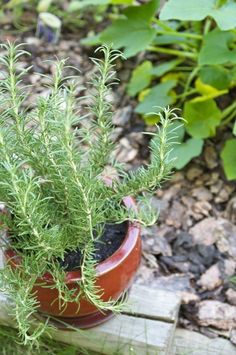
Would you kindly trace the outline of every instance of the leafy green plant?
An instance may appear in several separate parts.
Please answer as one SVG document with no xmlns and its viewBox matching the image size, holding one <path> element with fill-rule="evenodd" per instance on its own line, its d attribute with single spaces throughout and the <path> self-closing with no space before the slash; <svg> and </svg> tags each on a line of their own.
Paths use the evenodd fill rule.
<svg viewBox="0 0 236 355">
<path fill-rule="evenodd" d="M 118 18 L 113 21 L 97 38 L 97 42 L 113 43 L 113 47 L 117 49 L 123 49 L 126 57 L 131 57 L 143 51 L 147 53 L 145 60 L 134 69 L 127 87 L 127 91 L 130 96 L 137 97 L 139 102 L 136 108 L 136 112 L 143 116 L 147 123 L 152 123 L 156 120 L 146 114 L 155 106 L 162 106 L 174 104 L 183 109 L 183 115 L 186 120 L 186 135 L 182 136 L 182 145 L 174 147 L 187 159 L 176 160 L 175 167 L 180 168 L 192 158 L 201 153 L 204 140 L 214 136 L 218 128 L 228 125 L 235 118 L 236 102 L 225 103 L 225 97 L 234 90 L 236 83 L 235 78 L 236 50 L 235 46 L 236 36 L 236 2 L 231 0 L 193 0 L 189 1 L 181 0 L 167 0 L 160 11 L 158 0 L 152 0 L 145 4 L 138 6 L 130 6 L 124 9 Z M 232 162 L 236 163 L 233 147 L 233 143 L 227 144 L 221 156 L 227 179 L 236 179 L 236 172 L 227 168 L 229 155 Z M 147 60 L 149 53 L 156 53 L 156 59 Z M 236 130 L 234 125 L 233 134 Z M 85 42 L 89 43 L 89 38 Z"/>
<path fill-rule="evenodd" d="M 115 81 L 114 63 L 121 53 L 103 46 L 99 50 L 105 59 L 92 59 L 98 70 L 92 79 L 93 91 L 89 98 L 91 103 L 89 109 L 92 119 L 89 128 L 71 129 L 89 118 L 78 114 L 78 101 L 76 97 L 76 78 L 67 77 L 63 74 L 67 67 L 64 61 L 55 62 L 54 77 L 47 77 L 50 94 L 46 97 L 39 97 L 34 110 L 29 112 L 22 106 L 27 96 L 22 81 L 28 70 L 18 71 L 17 64 L 20 57 L 28 54 L 18 46 L 10 44 L 2 46 L 6 53 L 0 59 L 5 77 L 0 84 L 0 199 L 6 206 L 8 213 L 0 216 L 3 229 L 7 228 L 10 234 L 8 238 L 12 249 L 21 257 L 21 266 L 14 268 L 7 264 L 1 273 L 0 279 L 4 289 L 12 298 L 15 304 L 13 312 L 18 324 L 20 334 L 25 344 L 36 341 L 45 329 L 45 325 L 39 324 L 31 334 L 31 315 L 38 309 L 38 302 L 32 290 L 39 277 L 46 272 L 51 273 L 59 294 L 62 311 L 68 301 L 79 302 L 82 296 L 100 309 L 120 312 L 122 304 L 112 300 L 106 302 L 101 299 L 102 290 L 95 285 L 96 277 L 94 254 L 95 250 L 95 242 L 99 241 L 106 223 L 120 223 L 126 220 L 131 220 L 149 224 L 156 220 L 156 215 L 147 209 L 140 209 L 140 213 L 129 210 L 122 203 L 122 197 L 129 195 L 135 196 L 142 191 L 154 191 L 169 174 L 172 163 L 171 152 L 177 116 L 173 110 L 165 109 L 159 115 L 162 126 L 153 135 L 150 145 L 151 151 L 151 159 L 149 167 L 142 167 L 134 173 L 127 173 L 117 167 L 122 180 L 114 180 L 111 187 L 106 186 L 102 178 L 105 166 L 109 165 L 116 167 L 116 161 L 110 157 L 114 147 L 111 139 L 112 127 L 111 106 L 106 99 L 110 87 Z M 82 254 L 80 293 L 68 288 L 65 283 L 65 271 L 60 262 L 68 251 L 79 250 Z"/>
</svg>

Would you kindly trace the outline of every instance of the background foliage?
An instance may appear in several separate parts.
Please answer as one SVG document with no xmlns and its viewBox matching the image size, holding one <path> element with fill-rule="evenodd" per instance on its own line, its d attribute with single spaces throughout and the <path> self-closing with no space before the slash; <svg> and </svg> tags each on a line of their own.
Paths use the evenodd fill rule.
<svg viewBox="0 0 236 355">
<path fill-rule="evenodd" d="M 99 42 L 113 43 L 114 48 L 123 49 L 126 57 L 132 57 L 146 50 L 145 59 L 134 69 L 127 90 L 129 96 L 137 98 L 139 102 L 134 111 L 143 116 L 147 123 L 154 123 L 153 117 L 147 117 L 146 114 L 155 106 L 178 105 L 183 111 L 183 115 L 186 121 L 185 132 L 179 132 L 179 146 L 175 148 L 177 155 L 182 157 L 176 161 L 176 168 L 180 169 L 194 157 L 201 153 L 205 139 L 213 137 L 226 125 L 232 127 L 232 136 L 236 131 L 236 125 L 232 124 L 235 119 L 236 104 L 232 99 L 230 103 L 225 98 L 233 93 L 236 83 L 236 49 L 235 45 L 236 35 L 235 26 L 236 2 L 231 0 L 220 1 L 214 0 L 194 1 L 168 0 L 160 11 L 159 0 L 152 0 L 140 6 L 133 5 L 125 8 L 111 24 L 95 38 Z M 231 137 L 225 143 L 222 149 L 221 156 L 225 172 L 228 179 L 236 179 L 236 174 L 232 162 L 235 163 L 234 150 L 235 139 Z M 155 59 L 147 60 L 149 53 L 156 53 Z M 89 39 L 83 43 L 92 43 Z"/>
</svg>

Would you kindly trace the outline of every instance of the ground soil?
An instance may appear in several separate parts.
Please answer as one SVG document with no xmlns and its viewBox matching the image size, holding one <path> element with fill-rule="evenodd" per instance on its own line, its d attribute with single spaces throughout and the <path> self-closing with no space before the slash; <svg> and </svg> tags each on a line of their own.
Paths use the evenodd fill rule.
<svg viewBox="0 0 236 355">
<path fill-rule="evenodd" d="M 94 260 L 98 263 L 103 261 L 112 255 L 121 245 L 125 238 L 127 231 L 127 222 L 119 224 L 106 224 L 103 231 L 102 235 L 98 240 L 94 242 Z M 75 270 L 80 268 L 82 261 L 82 255 L 80 250 L 78 250 L 69 252 L 65 254 L 64 260 L 60 262 L 61 265 L 65 271 L 70 271 Z"/>
</svg>

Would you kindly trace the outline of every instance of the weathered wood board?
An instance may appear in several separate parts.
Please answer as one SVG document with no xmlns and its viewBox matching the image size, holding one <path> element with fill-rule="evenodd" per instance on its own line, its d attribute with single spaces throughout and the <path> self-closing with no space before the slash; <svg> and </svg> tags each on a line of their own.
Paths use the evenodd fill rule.
<svg viewBox="0 0 236 355">
<path fill-rule="evenodd" d="M 221 338 L 212 339 L 198 333 L 182 329 L 176 329 L 176 325 L 180 301 L 178 297 L 172 293 L 161 290 L 157 290 L 142 286 L 134 285 L 131 290 L 129 298 L 130 306 L 130 311 L 115 317 L 102 325 L 86 331 L 78 331 L 51 329 L 50 333 L 53 339 L 69 344 L 85 348 L 100 354 L 115 354 L 125 355 L 127 354 L 144 355 L 236 355 L 236 348 L 228 340 Z M 0 293 L 0 323 L 15 328 L 16 324 L 9 314 L 10 303 L 6 296 Z M 0 252 L 0 268 L 2 264 L 2 256 Z"/>
<path fill-rule="evenodd" d="M 173 352 L 176 355 L 236 355 L 236 347 L 228 340 L 220 337 L 216 338 L 210 338 L 199 333 L 183 329 L 177 328 L 175 334 Z"/>
<path fill-rule="evenodd" d="M 101 354 L 143 354 L 172 355 L 172 350 L 173 340 L 178 314 L 180 299 L 172 293 L 140 286 L 134 285 L 131 290 L 129 298 L 130 310 L 125 313 L 115 317 L 103 324 L 92 329 L 81 331 L 62 330 L 54 329 L 50 330 L 51 336 L 55 339 L 69 344 L 83 347 Z M 0 324 L 11 326 L 16 326 L 9 314 L 9 303 L 6 297 L 0 294 Z"/>
</svg>

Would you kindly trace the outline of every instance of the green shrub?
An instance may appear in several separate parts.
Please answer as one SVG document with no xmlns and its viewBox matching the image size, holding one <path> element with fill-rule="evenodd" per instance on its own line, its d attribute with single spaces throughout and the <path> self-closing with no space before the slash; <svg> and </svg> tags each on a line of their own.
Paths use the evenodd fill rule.
<svg viewBox="0 0 236 355">
<path fill-rule="evenodd" d="M 146 51 L 146 59 L 150 53 L 156 53 L 156 59 L 152 60 L 145 59 L 134 70 L 127 88 L 127 93 L 131 96 L 137 97 L 139 102 L 136 108 L 136 112 L 144 117 L 147 123 L 153 123 L 157 119 L 146 115 L 155 106 L 163 106 L 175 104 L 183 110 L 183 115 L 186 120 L 184 135 L 183 128 L 179 131 L 179 141 L 183 143 L 175 147 L 175 153 L 178 157 L 175 166 L 179 169 L 188 163 L 192 157 L 199 155 L 202 151 L 204 140 L 215 136 L 217 129 L 229 124 L 235 118 L 236 104 L 232 99 L 228 105 L 225 95 L 229 95 L 236 85 L 235 65 L 236 61 L 235 35 L 236 20 L 236 2 L 229 0 L 193 0 L 189 1 L 181 0 L 167 0 L 161 10 L 159 10 L 159 0 L 151 0 L 146 4 L 138 6 L 130 6 L 124 9 L 118 18 L 97 37 L 98 42 L 112 43 L 114 48 L 123 48 L 126 57 L 135 56 L 142 51 Z M 232 137 L 232 142 L 226 142 L 221 155 L 226 175 L 230 180 L 236 178 L 236 171 L 233 167 L 236 163 L 234 149 L 236 140 Z M 232 129 L 234 136 L 236 131 L 236 123 Z M 89 43 L 89 38 L 84 43 Z"/>
</svg>

